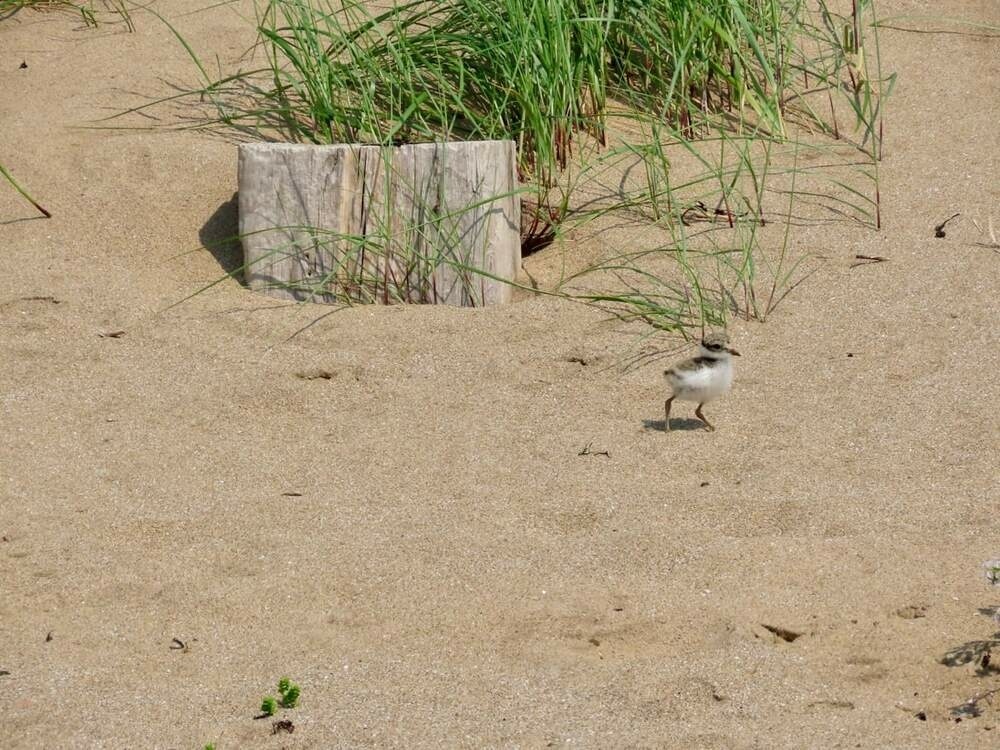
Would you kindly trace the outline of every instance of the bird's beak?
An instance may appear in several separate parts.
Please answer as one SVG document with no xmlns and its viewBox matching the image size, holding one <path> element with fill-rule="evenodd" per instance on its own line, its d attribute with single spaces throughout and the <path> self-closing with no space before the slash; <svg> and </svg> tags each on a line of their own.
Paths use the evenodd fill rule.
<svg viewBox="0 0 1000 750">
<path fill-rule="evenodd" d="M 739 352 L 734 349 L 730 348 L 727 348 L 727 351 L 731 354 L 735 356 L 741 356 Z"/>
</svg>

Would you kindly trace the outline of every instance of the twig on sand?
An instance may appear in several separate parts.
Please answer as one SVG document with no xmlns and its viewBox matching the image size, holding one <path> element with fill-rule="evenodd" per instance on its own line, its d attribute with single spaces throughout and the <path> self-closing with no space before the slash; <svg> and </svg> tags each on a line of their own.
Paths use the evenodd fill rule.
<svg viewBox="0 0 1000 750">
<path fill-rule="evenodd" d="M 592 444 L 593 446 L 593 441 L 589 441 L 583 449 L 579 451 L 578 455 L 581 456 L 595 455 L 593 456 L 602 455 L 610 458 L 610 454 L 608 450 L 593 451 L 591 449 Z"/>
<path fill-rule="evenodd" d="M 854 268 L 861 266 L 873 265 L 881 262 L 885 262 L 889 260 L 888 258 L 880 256 L 872 256 L 859 254 L 855 254 L 855 258 L 858 262 L 851 264 L 849 268 Z"/>
<path fill-rule="evenodd" d="M 945 228 L 947 224 L 962 214 L 956 213 L 944 221 L 934 227 L 934 236 L 937 238 L 945 238 L 946 236 Z"/>
</svg>

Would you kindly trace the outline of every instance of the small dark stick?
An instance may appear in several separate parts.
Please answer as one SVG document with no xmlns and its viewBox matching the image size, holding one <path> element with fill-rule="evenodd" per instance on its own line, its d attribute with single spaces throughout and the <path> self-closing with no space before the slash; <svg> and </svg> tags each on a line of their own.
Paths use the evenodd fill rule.
<svg viewBox="0 0 1000 750">
<path fill-rule="evenodd" d="M 859 254 L 855 254 L 855 259 L 859 261 L 850 265 L 850 268 L 854 268 L 860 266 L 871 265 L 882 262 L 888 261 L 888 258 L 880 256 L 872 256 Z"/>
<path fill-rule="evenodd" d="M 875 190 L 875 197 L 876 203 L 875 207 L 876 213 L 876 228 L 877 230 L 881 229 L 881 210 L 880 193 L 880 189 L 876 181 Z"/>
<path fill-rule="evenodd" d="M 945 228 L 947 224 L 962 214 L 956 213 L 944 221 L 934 227 L 934 236 L 937 238 L 945 238 L 946 236 Z"/>
</svg>

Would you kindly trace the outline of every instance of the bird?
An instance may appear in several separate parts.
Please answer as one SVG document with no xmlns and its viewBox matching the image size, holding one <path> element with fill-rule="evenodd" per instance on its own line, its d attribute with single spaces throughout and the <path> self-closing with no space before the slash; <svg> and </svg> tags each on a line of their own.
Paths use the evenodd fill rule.
<svg viewBox="0 0 1000 750">
<path fill-rule="evenodd" d="M 704 337 L 699 346 L 699 356 L 679 362 L 664 371 L 664 376 L 673 394 L 665 401 L 665 431 L 669 431 L 671 406 L 674 400 L 691 401 L 699 403 L 694 413 L 704 423 L 706 431 L 716 430 L 701 411 L 704 404 L 725 394 L 730 390 L 733 378 L 733 356 L 741 356 L 739 352 L 729 346 L 729 337 L 724 333 L 713 333 Z"/>
</svg>

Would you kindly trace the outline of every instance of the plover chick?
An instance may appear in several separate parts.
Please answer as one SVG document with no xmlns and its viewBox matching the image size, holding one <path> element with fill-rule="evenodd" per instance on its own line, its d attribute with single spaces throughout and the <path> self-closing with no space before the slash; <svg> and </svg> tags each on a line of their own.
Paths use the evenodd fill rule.
<svg viewBox="0 0 1000 750">
<path fill-rule="evenodd" d="M 705 423 L 705 428 L 709 430 L 715 429 L 702 412 L 703 405 L 727 393 L 731 388 L 733 376 L 732 356 L 740 356 L 739 352 L 729 347 L 729 340 L 725 333 L 715 333 L 705 337 L 700 344 L 699 356 L 678 363 L 664 371 L 664 376 L 672 391 L 672 396 L 665 401 L 665 430 L 670 430 L 670 416 L 672 401 L 677 400 L 698 402 L 695 415 Z"/>
</svg>

